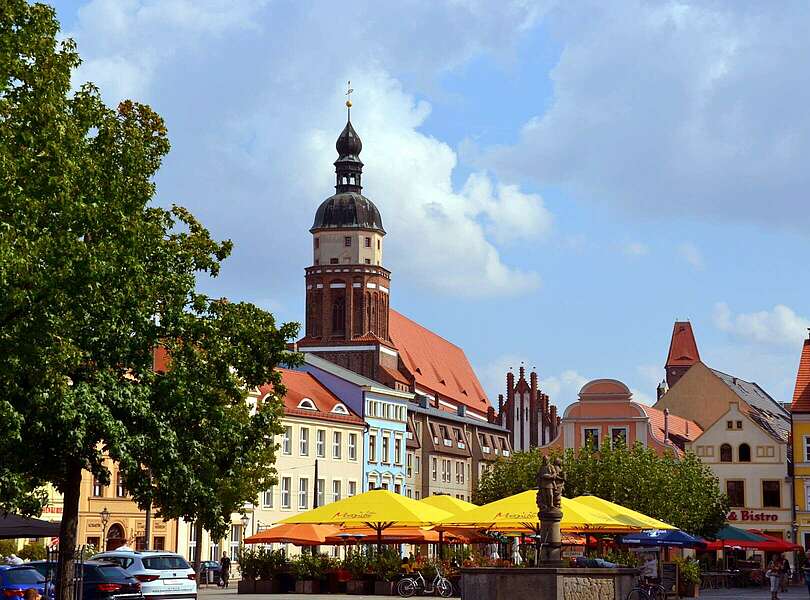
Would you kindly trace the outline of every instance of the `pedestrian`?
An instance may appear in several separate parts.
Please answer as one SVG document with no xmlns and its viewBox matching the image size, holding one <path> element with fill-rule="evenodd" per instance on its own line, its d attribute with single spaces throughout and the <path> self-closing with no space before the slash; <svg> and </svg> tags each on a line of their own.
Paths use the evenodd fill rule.
<svg viewBox="0 0 810 600">
<path fill-rule="evenodd" d="M 808 549 L 805 554 L 805 560 L 804 564 L 802 568 L 802 572 L 804 579 L 806 585 L 808 589 L 808 593 L 810 596 L 810 549 Z"/>
<path fill-rule="evenodd" d="M 220 563 L 220 576 L 222 583 L 222 587 L 227 589 L 229 581 L 231 561 L 227 554 L 223 554 Z"/>
<path fill-rule="evenodd" d="M 784 556 L 780 556 L 781 564 L 780 592 L 788 592 L 787 588 L 790 578 L 791 571 L 791 567 L 789 562 Z"/>
<path fill-rule="evenodd" d="M 765 574 L 768 579 L 770 584 L 771 600 L 778 600 L 778 594 L 781 578 L 781 565 L 778 560 L 778 557 L 770 561 L 768 568 Z"/>
</svg>

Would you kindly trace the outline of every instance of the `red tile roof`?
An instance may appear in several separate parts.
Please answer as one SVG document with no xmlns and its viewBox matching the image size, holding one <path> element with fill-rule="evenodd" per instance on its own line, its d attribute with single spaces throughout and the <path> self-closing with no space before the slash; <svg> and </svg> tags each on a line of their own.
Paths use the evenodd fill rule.
<svg viewBox="0 0 810 600">
<path fill-rule="evenodd" d="M 403 362 L 414 378 L 417 386 L 462 405 L 484 416 L 490 404 L 482 387 L 465 354 L 462 349 L 390 308 L 389 313 L 389 328 L 390 336 L 398 349 Z"/>
<path fill-rule="evenodd" d="M 312 375 L 308 373 L 286 369 L 279 369 L 282 375 L 282 382 L 287 390 L 284 400 L 284 414 L 288 416 L 298 416 L 349 423 L 364 424 L 363 419 L 356 414 Z M 273 387 L 270 383 L 260 387 L 260 399 L 273 392 Z M 299 408 L 299 403 L 306 398 L 311 400 L 317 410 Z M 348 414 L 331 412 L 339 403 L 346 408 Z"/>
<path fill-rule="evenodd" d="M 696 342 L 690 322 L 675 322 L 668 356 L 666 366 L 690 366 L 700 361 L 700 358 Z"/>
<path fill-rule="evenodd" d="M 668 420 L 669 436 L 677 436 L 692 441 L 702 434 L 702 430 L 698 424 L 693 421 L 684 418 L 670 413 Z M 640 405 L 649 417 L 653 430 L 662 441 L 664 438 L 665 425 L 664 422 L 664 412 L 646 405 Z"/>
<path fill-rule="evenodd" d="M 792 403 L 791 412 L 810 412 L 810 339 L 806 339 L 804 342 L 797 374 L 796 383 Z"/>
</svg>

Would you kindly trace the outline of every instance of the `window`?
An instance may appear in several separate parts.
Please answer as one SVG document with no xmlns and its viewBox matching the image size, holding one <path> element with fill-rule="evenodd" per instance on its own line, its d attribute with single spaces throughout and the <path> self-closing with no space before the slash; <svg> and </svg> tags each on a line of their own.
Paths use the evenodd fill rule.
<svg viewBox="0 0 810 600">
<path fill-rule="evenodd" d="M 291 455 L 292 430 L 292 426 L 286 426 L 282 435 L 282 450 L 283 454 L 287 455 Z"/>
<path fill-rule="evenodd" d="M 299 509 L 304 510 L 308 508 L 308 478 L 300 478 L 299 481 L 299 498 L 298 505 Z"/>
<path fill-rule="evenodd" d="M 382 440 L 382 446 L 381 459 L 383 463 L 390 463 L 389 444 L 389 435 L 383 433 Z"/>
<path fill-rule="evenodd" d="M 342 447 L 342 433 L 338 431 L 333 432 L 332 457 L 334 459 L 341 459 Z"/>
<path fill-rule="evenodd" d="M 369 450 L 369 459 L 368 457 L 369 462 L 376 462 L 377 458 L 376 457 L 376 441 L 377 437 L 376 433 L 369 435 L 369 440 L 368 444 Z"/>
<path fill-rule="evenodd" d="M 736 427 L 739 431 L 740 430 L 743 428 L 742 423 L 742 421 L 736 421 Z"/>
<path fill-rule="evenodd" d="M 435 457 L 431 457 L 431 462 L 432 480 L 435 481 L 437 480 L 437 471 L 438 467 L 437 458 Z"/>
<path fill-rule="evenodd" d="M 456 465 L 456 483 L 464 483 L 464 477 L 463 462 L 457 460 Z"/>
<path fill-rule="evenodd" d="M 317 409 L 313 401 L 309 398 L 304 398 L 298 403 L 297 408 L 302 409 L 308 410 L 317 411 Z"/>
<path fill-rule="evenodd" d="M 421 468 L 421 457 L 417 455 L 415 457 L 415 473 L 419 475 Z"/>
<path fill-rule="evenodd" d="M 357 434 L 353 433 L 349 433 L 348 456 L 349 460 L 354 461 L 357 459 Z"/>
<path fill-rule="evenodd" d="M 586 444 L 590 444 L 594 450 L 598 450 L 599 446 L 599 428 L 585 428 L 583 437 Z"/>
<path fill-rule="evenodd" d="M 399 494 L 401 494 L 401 484 L 397 484 L 399 483 L 395 484 L 394 485 L 394 493 Z"/>
<path fill-rule="evenodd" d="M 332 308 L 332 332 L 336 334 L 342 334 L 345 329 L 345 302 L 343 297 L 339 296 L 334 301 Z"/>
<path fill-rule="evenodd" d="M 96 497 L 102 497 L 104 494 L 104 487 L 98 478 L 94 476 L 93 482 L 92 496 Z"/>
<path fill-rule="evenodd" d="M 419 490 L 415 490 L 414 493 L 414 499 L 416 500 L 420 500 L 421 498 L 421 493 Z"/>
<path fill-rule="evenodd" d="M 413 476 L 413 470 L 412 466 L 413 462 L 413 454 L 409 451 L 406 456 L 406 473 L 409 478 Z"/>
<path fill-rule="evenodd" d="M 371 246 L 371 238 L 369 237 L 364 237 L 365 247 L 370 248 Z"/>
<path fill-rule="evenodd" d="M 265 508 L 273 508 L 274 489 L 272 485 L 269 489 L 264 491 L 262 499 L 262 506 Z"/>
<path fill-rule="evenodd" d="M 781 508 L 781 484 L 779 480 L 764 480 L 762 483 L 762 493 L 763 507 L 770 508 Z"/>
<path fill-rule="evenodd" d="M 308 456 L 309 450 L 308 442 L 309 440 L 309 429 L 305 427 L 300 427 L 300 439 L 299 452 L 301 456 Z"/>
<path fill-rule="evenodd" d="M 234 524 L 231 526 L 230 547 L 230 556 L 235 557 L 238 552 L 242 537 L 242 525 L 240 524 L 238 525 Z"/>
<path fill-rule="evenodd" d="M 729 420 L 726 424 L 728 430 L 732 430 L 733 428 L 733 421 Z"/>
<path fill-rule="evenodd" d="M 319 458 L 325 458 L 326 431 L 319 428 L 316 432 L 316 456 Z"/>
<path fill-rule="evenodd" d="M 291 477 L 283 477 L 281 481 L 281 505 L 282 509 L 291 509 Z"/>
<path fill-rule="evenodd" d="M 344 404 L 336 404 L 333 408 L 331 412 L 337 414 L 348 415 L 349 413 Z"/>
<path fill-rule="evenodd" d="M 738 458 L 739 462 L 751 462 L 751 451 L 750 446 L 746 443 L 744 443 L 739 446 L 738 451 Z"/>
<path fill-rule="evenodd" d="M 378 239 L 377 242 L 377 249 L 380 250 L 381 248 L 381 240 Z"/>
<path fill-rule="evenodd" d="M 315 237 L 317 238 L 314 238 L 314 248 L 317 249 L 319 248 L 319 238 Z"/>
<path fill-rule="evenodd" d="M 318 506 L 323 506 L 325 503 L 325 479 L 316 479 L 316 486 L 317 502 Z"/>
<path fill-rule="evenodd" d="M 341 499 L 341 480 L 333 480 L 332 491 L 332 501 L 335 502 Z"/>
<path fill-rule="evenodd" d="M 365 259 L 364 260 L 364 264 L 370 265 L 371 264 L 371 260 L 367 258 Z"/>
<path fill-rule="evenodd" d="M 116 497 L 121 498 L 126 497 L 126 489 L 123 480 L 122 474 L 119 472 L 116 477 Z"/>
<path fill-rule="evenodd" d="M 810 462 L 810 436 L 804 436 L 804 462 Z"/>
<path fill-rule="evenodd" d="M 628 432 L 626 427 L 611 427 L 611 443 L 614 447 L 618 445 L 626 447 L 627 445 L 627 438 Z"/>
<path fill-rule="evenodd" d="M 720 462 L 732 462 L 732 447 L 728 444 L 722 444 L 720 448 Z"/>
<path fill-rule="evenodd" d="M 338 258 L 330 258 L 330 264 L 337 264 L 339 263 Z"/>
<path fill-rule="evenodd" d="M 741 480 L 728 480 L 726 483 L 726 493 L 729 499 L 730 505 L 733 507 L 741 507 L 745 506 L 745 482 Z"/>
<path fill-rule="evenodd" d="M 221 558 L 219 550 L 219 542 L 215 543 L 212 543 L 209 548 L 209 554 L 210 556 L 208 560 L 217 561 Z"/>
<path fill-rule="evenodd" d="M 354 481 L 349 481 L 348 484 L 348 496 L 352 496 L 356 495 L 356 482 Z"/>
<path fill-rule="evenodd" d="M 351 245 L 351 237 L 349 236 L 345 236 L 344 239 L 344 246 L 346 247 L 350 247 Z"/>
<path fill-rule="evenodd" d="M 153 536 L 153 545 L 151 549 L 161 551 L 165 550 L 165 536 Z"/>
<path fill-rule="evenodd" d="M 188 553 L 188 557 L 193 558 L 195 555 L 195 551 L 197 543 L 196 534 L 196 527 L 193 521 L 189 523 Z M 88 538 L 88 544 L 93 545 L 97 549 L 101 549 L 97 542 L 94 544 L 90 542 L 90 538 Z M 94 538 L 97 540 L 100 538 Z"/>
</svg>

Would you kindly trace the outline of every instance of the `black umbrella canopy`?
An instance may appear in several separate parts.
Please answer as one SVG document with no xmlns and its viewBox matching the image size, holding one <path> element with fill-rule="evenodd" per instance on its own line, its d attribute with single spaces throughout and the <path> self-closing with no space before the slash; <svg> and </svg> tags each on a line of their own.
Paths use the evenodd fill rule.
<svg viewBox="0 0 810 600">
<path fill-rule="evenodd" d="M 60 524 L 46 521 L 39 519 L 22 517 L 18 515 L 10 514 L 4 515 L 0 514 L 0 539 L 32 538 L 49 537 L 54 537 L 59 536 Z"/>
</svg>

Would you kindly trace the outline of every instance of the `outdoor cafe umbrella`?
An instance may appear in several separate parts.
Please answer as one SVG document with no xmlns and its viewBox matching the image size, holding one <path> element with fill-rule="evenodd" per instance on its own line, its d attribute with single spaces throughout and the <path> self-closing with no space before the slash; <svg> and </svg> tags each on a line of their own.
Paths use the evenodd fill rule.
<svg viewBox="0 0 810 600">
<path fill-rule="evenodd" d="M 677 528 L 662 521 L 655 519 L 644 514 L 592 495 L 584 495 L 573 498 L 577 502 L 598 510 L 627 525 L 638 529 L 675 530 Z"/>
<path fill-rule="evenodd" d="M 765 535 L 758 531 L 752 531 L 739 528 L 730 525 L 726 525 L 715 534 L 713 540 L 707 542 L 707 550 L 720 550 L 725 548 L 758 549 L 766 551 L 783 552 L 793 550 L 796 546 L 782 540 Z"/>
<path fill-rule="evenodd" d="M 639 546 L 650 547 L 654 546 L 671 547 L 696 548 L 702 549 L 706 547 L 706 542 L 701 538 L 694 536 L 677 529 L 670 529 L 666 530 L 656 529 L 631 534 L 624 536 L 621 540 L 622 544 L 633 546 Z"/>
<path fill-rule="evenodd" d="M 261 531 L 243 540 L 245 544 L 291 543 L 298 546 L 312 546 L 324 544 L 326 538 L 338 532 L 339 528 L 333 525 L 299 524 L 279 524 Z"/>
<path fill-rule="evenodd" d="M 347 527 L 369 527 L 376 532 L 378 549 L 382 548 L 382 531 L 393 526 L 409 526 L 424 527 L 436 524 L 452 516 L 449 512 L 383 489 L 377 489 L 339 500 L 280 521 L 287 524 L 299 524 L 304 523 L 325 525 L 329 524 Z"/>
<path fill-rule="evenodd" d="M 421 502 L 445 510 L 453 515 L 458 515 L 473 509 L 478 508 L 478 506 L 469 502 L 453 497 L 447 494 L 436 494 L 422 499 Z M 439 556 L 442 557 L 442 548 L 444 541 L 444 532 L 448 529 L 442 525 L 436 525 L 433 530 L 438 531 L 438 548 Z"/>
<path fill-rule="evenodd" d="M 54 537 L 59 536 L 60 524 L 34 518 L 28 518 L 9 513 L 4 515 L 0 515 L 0 539 L 35 538 Z"/>
</svg>

